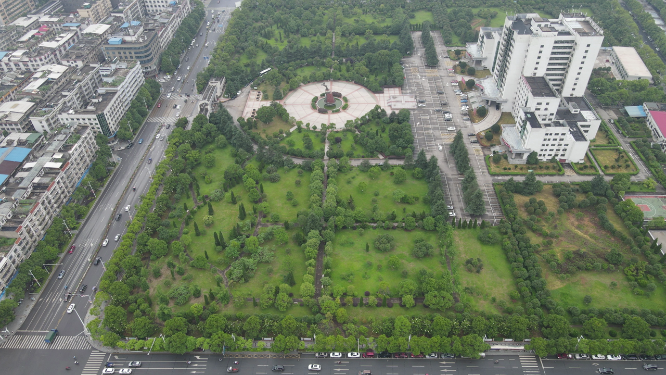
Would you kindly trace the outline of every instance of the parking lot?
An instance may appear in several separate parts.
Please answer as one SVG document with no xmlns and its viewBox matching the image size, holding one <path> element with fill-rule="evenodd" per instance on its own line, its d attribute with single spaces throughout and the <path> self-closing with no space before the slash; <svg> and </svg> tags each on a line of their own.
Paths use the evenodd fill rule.
<svg viewBox="0 0 666 375">
<path fill-rule="evenodd" d="M 475 171 L 479 185 L 486 199 L 486 214 L 481 218 L 496 223 L 502 216 L 497 198 L 492 187 L 492 182 L 485 165 L 483 149 L 477 144 L 470 142 L 476 138 L 467 136 L 475 131 L 465 112 L 461 110 L 460 96 L 456 95 L 455 91 L 459 87 L 452 81 L 459 81 L 453 70 L 455 63 L 448 58 L 447 50 L 439 33 L 432 33 L 440 61 L 437 68 L 425 66 L 424 48 L 421 42 L 421 33 L 412 33 L 415 50 L 411 57 L 403 59 L 405 75 L 404 93 L 414 95 L 420 105 L 412 113 L 411 121 L 416 145 L 416 153 L 424 149 L 429 158 L 432 155 L 436 156 L 443 174 L 442 182 L 447 201 L 453 206 L 456 216 L 466 219 L 471 217 L 464 212 L 461 181 L 463 176 L 458 173 L 453 159 L 449 152 L 449 146 L 453 139 L 457 130 L 461 130 L 465 136 L 471 163 Z M 482 105 L 481 100 L 475 95 L 470 95 L 467 100 L 469 105 Z M 445 119 L 446 112 L 450 113 L 450 119 Z"/>
</svg>

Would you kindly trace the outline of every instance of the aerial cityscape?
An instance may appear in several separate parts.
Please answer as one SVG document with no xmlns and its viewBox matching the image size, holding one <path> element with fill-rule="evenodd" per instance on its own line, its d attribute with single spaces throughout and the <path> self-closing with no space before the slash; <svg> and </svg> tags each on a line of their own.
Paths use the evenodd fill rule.
<svg viewBox="0 0 666 375">
<path fill-rule="evenodd" d="M 495 0 L 326 1 L 242 0 L 0 0 L 0 374 L 154 374 L 239 374 L 414 375 L 527 375 L 630 374 L 666 368 L 666 95 L 666 0 L 515 1 Z"/>
</svg>

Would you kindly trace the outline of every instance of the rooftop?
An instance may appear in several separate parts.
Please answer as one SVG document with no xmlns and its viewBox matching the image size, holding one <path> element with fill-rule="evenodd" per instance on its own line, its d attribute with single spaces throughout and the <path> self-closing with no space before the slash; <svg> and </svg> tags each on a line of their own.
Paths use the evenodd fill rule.
<svg viewBox="0 0 666 375">
<path fill-rule="evenodd" d="M 9 121 L 16 122 L 20 121 L 21 117 L 23 116 L 37 104 L 27 101 L 9 101 L 4 103 L 0 104 L 0 118 L 4 121 Z"/>
<path fill-rule="evenodd" d="M 618 59 L 624 68 L 628 75 L 632 76 L 651 77 L 652 75 L 647 67 L 637 52 L 634 47 L 623 47 L 613 46 L 612 48 Z"/>
<path fill-rule="evenodd" d="M 532 128 L 541 128 L 542 126 L 533 112 L 525 112 L 526 120 Z"/>
<path fill-rule="evenodd" d="M 552 88 L 543 76 L 537 77 L 523 77 L 528 85 L 533 96 L 536 97 L 553 97 L 551 98 L 558 97 L 552 89 Z"/>
<path fill-rule="evenodd" d="M 86 34 L 93 34 L 100 35 L 104 34 L 107 30 L 111 28 L 111 25 L 103 24 L 93 24 L 89 26 L 81 33 Z"/>
<path fill-rule="evenodd" d="M 649 113 L 652 117 L 663 137 L 666 135 L 666 111 L 657 111 L 649 110 Z"/>
</svg>

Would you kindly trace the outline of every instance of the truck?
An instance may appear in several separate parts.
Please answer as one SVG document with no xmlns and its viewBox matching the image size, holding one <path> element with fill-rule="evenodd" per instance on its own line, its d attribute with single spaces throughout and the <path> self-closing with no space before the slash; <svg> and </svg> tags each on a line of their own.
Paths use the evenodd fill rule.
<svg viewBox="0 0 666 375">
<path fill-rule="evenodd" d="M 58 330 L 56 329 L 51 329 L 46 335 L 44 339 L 44 341 L 48 344 L 52 343 L 54 341 L 58 334 Z"/>
</svg>

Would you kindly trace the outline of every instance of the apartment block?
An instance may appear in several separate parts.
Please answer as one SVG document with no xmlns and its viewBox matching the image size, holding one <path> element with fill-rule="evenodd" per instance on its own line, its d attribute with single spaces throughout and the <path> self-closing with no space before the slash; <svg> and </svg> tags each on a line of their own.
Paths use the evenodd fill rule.
<svg viewBox="0 0 666 375">
<path fill-rule="evenodd" d="M 83 18 L 87 18 L 90 23 L 98 23 L 104 20 L 109 17 L 112 8 L 110 0 L 94 0 L 82 4 L 81 8 L 77 9 L 79 15 Z"/>
<path fill-rule="evenodd" d="M 12 22 L 24 14 L 26 14 L 35 9 L 35 4 L 34 0 L 0 0 L 0 25 L 4 25 L 8 24 Z"/>
<path fill-rule="evenodd" d="M 625 47 L 613 46 L 611 52 L 611 60 L 619 75 L 618 79 L 627 80 L 647 79 L 652 84 L 652 75 L 647 67 L 637 52 L 634 47 Z"/>
<path fill-rule="evenodd" d="M 95 142 L 95 132 L 91 127 L 77 126 L 65 129 L 45 141 L 39 133 L 10 135 L 0 143 L 0 237 L 16 239 L 11 247 L 0 250 L 0 290 L 4 290 L 17 271 L 17 267 L 28 258 L 62 208 L 93 161 L 98 148 Z"/>
<path fill-rule="evenodd" d="M 88 126 L 110 138 L 118 129 L 120 120 L 129 108 L 132 101 L 145 81 L 140 64 L 135 62 L 129 63 L 123 62 L 100 67 L 103 84 L 98 88 L 95 96 L 90 99 L 86 106 L 81 108 L 67 107 L 62 108 L 63 112 L 58 115 L 59 122 L 67 126 L 76 126 L 81 125 Z"/>
</svg>

